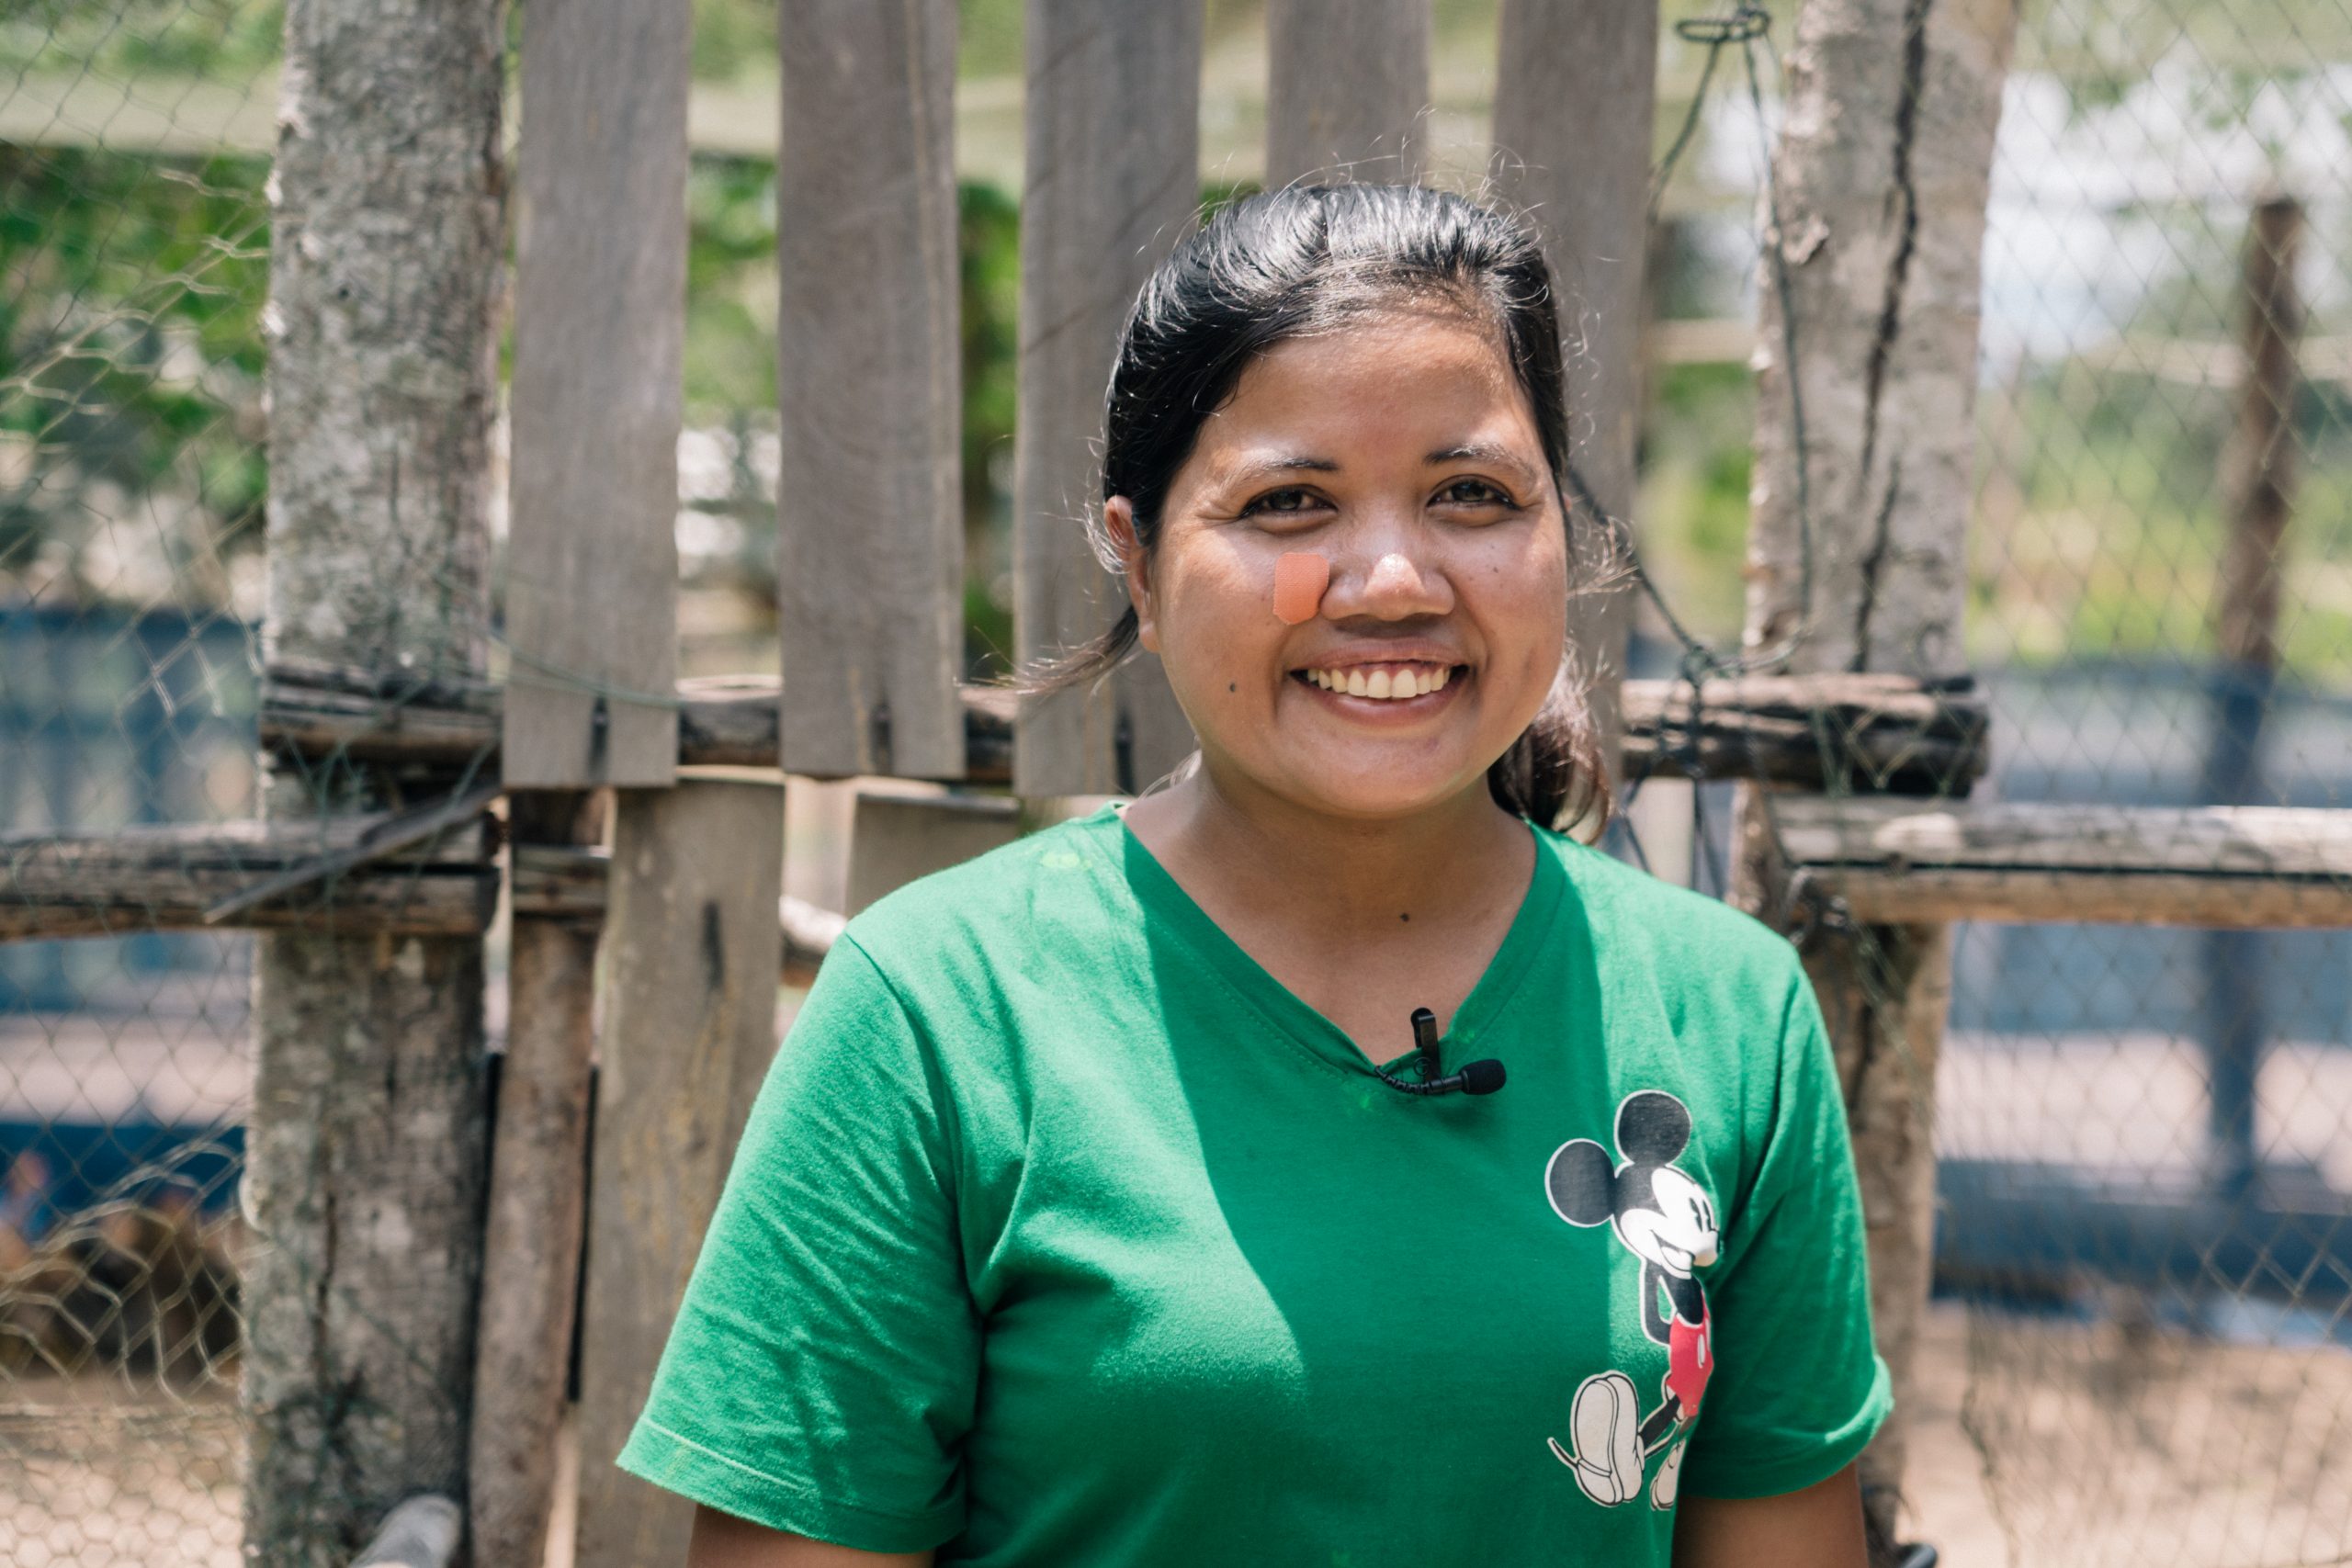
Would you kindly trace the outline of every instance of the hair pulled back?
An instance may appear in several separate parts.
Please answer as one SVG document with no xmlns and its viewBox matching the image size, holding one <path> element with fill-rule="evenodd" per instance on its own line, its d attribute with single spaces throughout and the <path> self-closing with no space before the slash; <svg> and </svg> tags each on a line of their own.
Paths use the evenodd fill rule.
<svg viewBox="0 0 2352 1568">
<path fill-rule="evenodd" d="M 1292 186 L 1231 202 L 1179 245 L 1147 281 L 1126 320 L 1107 389 L 1102 495 L 1128 498 L 1140 547 L 1156 549 L 1167 495 L 1208 417 L 1227 400 L 1246 368 L 1269 348 L 1399 304 L 1455 310 L 1492 329 L 1528 400 L 1556 495 L 1565 496 L 1567 436 L 1564 371 L 1552 277 L 1536 237 L 1514 220 L 1453 194 L 1413 186 Z M 1505 808 L 1544 824 L 1609 813 L 1606 774 L 1577 685 L 1565 667 L 1532 723 L 1487 772 L 1490 792 Z M 1051 692 L 1102 677 L 1136 647 L 1137 619 L 1131 606 L 1105 635 L 1027 675 L 1021 684 L 1031 693 Z M 1098 517 L 1088 519 L 1097 554 L 1114 573 L 1121 562 Z"/>
</svg>

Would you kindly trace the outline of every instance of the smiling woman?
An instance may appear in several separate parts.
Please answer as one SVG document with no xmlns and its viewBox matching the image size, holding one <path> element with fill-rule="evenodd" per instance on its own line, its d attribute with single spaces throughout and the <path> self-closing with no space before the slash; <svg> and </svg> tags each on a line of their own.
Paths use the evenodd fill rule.
<svg viewBox="0 0 2352 1568">
<path fill-rule="evenodd" d="M 1033 690 L 1099 678 L 1138 645 L 1158 651 L 1200 750 L 1165 786 L 906 888 L 855 919 L 834 948 L 762 1092 L 625 1468 L 700 1501 L 695 1563 L 1295 1563 L 1860 1568 L 1864 1549 L 1850 1462 L 1885 1412 L 1843 1112 L 1816 1006 L 1788 944 L 1746 917 L 1635 872 L 1555 830 L 1607 800 L 1567 669 L 1573 548 L 1556 316 L 1544 259 L 1522 227 L 1458 197 L 1411 187 L 1291 187 L 1227 207 L 1162 265 L 1132 312 L 1110 384 L 1099 545 L 1125 579 L 1130 607 L 1103 640 L 1031 677 Z"/>
</svg>

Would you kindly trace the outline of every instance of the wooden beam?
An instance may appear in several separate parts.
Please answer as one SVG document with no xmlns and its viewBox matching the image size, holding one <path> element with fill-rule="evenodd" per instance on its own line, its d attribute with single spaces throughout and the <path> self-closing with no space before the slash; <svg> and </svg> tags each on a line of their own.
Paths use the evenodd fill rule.
<svg viewBox="0 0 2352 1568">
<path fill-rule="evenodd" d="M 619 1568 L 684 1561 L 694 1506 L 622 1472 L 612 1463 L 642 1406 L 748 1111 L 775 1047 L 784 798 L 778 783 L 685 776 L 672 790 L 620 792 L 614 840 L 582 1339 L 578 1568 Z"/>
<path fill-rule="evenodd" d="M 2352 812 L 2310 808 L 2206 807 L 2180 808 L 1786 795 L 1773 798 L 1779 840 L 1804 887 L 1839 898 L 1855 921 L 1911 923 L 1956 920 L 2165 925 L 2246 930 L 2352 927 Z"/>
<path fill-rule="evenodd" d="M 1269 0 L 1266 184 L 1272 187 L 1302 178 L 1361 180 L 1369 183 L 1412 183 L 1426 170 L 1431 28 L 1430 0 Z"/>
<path fill-rule="evenodd" d="M 1198 139 L 1203 7 L 1153 0 L 1033 0 L 1027 11 L 1026 179 L 1023 202 L 1013 536 L 1016 651 L 1024 664 L 1080 646 L 1108 630 L 1127 605 L 1123 584 L 1097 560 L 1085 524 L 1102 502 L 1097 448 L 1103 434 L 1103 389 L 1125 316 L 1147 277 L 1191 228 L 1199 187 Z M 1038 701 L 1021 718 L 1014 788 L 1028 796 L 1134 792 L 1174 768 L 1193 748 L 1193 737 L 1153 655 L 1140 652 L 1111 680 Z"/>
<path fill-rule="evenodd" d="M 599 867 L 595 914 L 582 919 L 524 899 L 519 863 L 529 852 L 588 855 L 602 837 L 602 794 L 533 791 L 512 797 L 511 852 L 519 865 L 512 886 L 508 1030 L 495 1110 L 475 1374 L 469 1498 L 472 1559 L 481 1562 L 543 1563 L 557 1491 L 559 1431 L 565 1413 L 583 1233 L 595 971 L 604 880 Z"/>
<path fill-rule="evenodd" d="M 567 0 L 524 15 L 512 406 L 511 512 L 505 608 L 513 670 L 504 714 L 503 775 L 516 788 L 667 785 L 678 764 L 675 710 L 677 446 L 682 418 L 690 10 L 684 5 L 621 0 Z"/>
<path fill-rule="evenodd" d="M 1623 723 L 1618 709 L 1634 607 L 1609 518 L 1630 529 L 1634 500 L 1635 447 L 1642 416 L 1642 336 L 1647 200 L 1657 89 L 1658 23 L 1657 0 L 1503 0 L 1498 28 L 1500 51 L 1493 114 L 1496 176 L 1503 192 L 1537 225 L 1555 275 L 1570 393 L 1571 457 L 1607 518 L 1575 514 L 1570 526 L 1576 586 L 1570 604 L 1571 648 L 1589 684 L 1589 707 L 1610 767 L 1616 769 Z"/>
<path fill-rule="evenodd" d="M 1988 717 L 1983 695 L 1970 682 L 1834 672 L 1705 682 L 1696 694 L 1679 681 L 1628 681 L 1622 689 L 1623 768 L 1629 779 L 1665 772 L 1712 779 L 1760 778 L 1817 791 L 1834 776 L 1853 790 L 1922 793 L 1951 790 L 1984 774 Z M 500 687 L 388 681 L 379 694 L 367 676 L 345 669 L 273 665 L 265 672 L 260 725 L 263 745 L 298 756 L 486 766 L 500 743 Z M 778 748 L 778 681 L 770 675 L 692 679 L 678 684 L 680 765 L 772 767 Z M 994 687 L 960 688 L 969 783 L 1001 784 L 1014 781 L 1014 697 Z"/>
<path fill-rule="evenodd" d="M 517 913 L 593 926 L 603 919 L 607 907 L 608 856 L 603 851 L 517 847 L 510 891 L 511 905 Z M 807 986 L 846 925 L 845 916 L 786 894 L 778 899 L 781 977 L 786 986 Z"/>
<path fill-rule="evenodd" d="M 250 821 L 193 827 L 140 827 L 108 834 L 6 835 L 0 842 L 0 941 L 42 940 L 155 930 L 208 930 L 208 908 L 323 853 L 359 844 L 368 831 L 393 818 L 389 812 L 312 823 Z M 483 830 L 477 826 L 451 831 L 436 848 L 384 861 L 242 911 L 230 923 L 234 927 L 413 936 L 477 936 L 490 926 L 498 885 Z"/>
<path fill-rule="evenodd" d="M 1926 682 L 1905 675 L 1828 673 L 1804 676 L 1758 676 L 1706 682 L 1628 681 L 1622 687 L 1623 773 L 1629 780 L 1657 774 L 1759 780 L 1815 791 L 1836 786 L 1854 793 L 1956 794 L 1984 773 L 1988 764 L 1989 711 L 1973 680 Z"/>
<path fill-rule="evenodd" d="M 955 0 L 786 0 L 779 9 L 784 122 L 778 170 L 780 305 L 779 604 L 787 688 L 780 746 L 785 769 L 815 775 L 883 774 L 951 780 L 964 775 L 963 721 L 955 693 L 963 660 L 958 229 L 951 141 L 956 17 Z"/>
</svg>

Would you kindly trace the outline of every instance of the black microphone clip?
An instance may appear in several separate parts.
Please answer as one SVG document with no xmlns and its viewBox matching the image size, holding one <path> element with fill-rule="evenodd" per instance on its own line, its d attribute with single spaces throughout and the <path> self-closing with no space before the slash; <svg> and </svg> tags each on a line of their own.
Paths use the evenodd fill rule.
<svg viewBox="0 0 2352 1568">
<path fill-rule="evenodd" d="M 1410 1021 L 1419 1061 L 1419 1079 L 1397 1077 L 1375 1066 L 1374 1071 L 1384 1082 L 1401 1092 L 1419 1096 L 1432 1096 L 1459 1091 L 1475 1096 L 1489 1095 L 1500 1089 L 1506 1082 L 1506 1070 L 1500 1060 L 1486 1059 L 1471 1062 L 1455 1073 L 1442 1076 L 1442 1058 L 1433 1011 L 1426 1008 L 1414 1009 Z"/>
</svg>

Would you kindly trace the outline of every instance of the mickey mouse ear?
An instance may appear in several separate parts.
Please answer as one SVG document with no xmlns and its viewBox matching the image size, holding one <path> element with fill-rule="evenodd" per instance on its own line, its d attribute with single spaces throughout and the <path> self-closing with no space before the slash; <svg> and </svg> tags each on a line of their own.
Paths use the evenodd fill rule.
<svg viewBox="0 0 2352 1568">
<path fill-rule="evenodd" d="M 1630 1095 L 1622 1102 L 1616 1121 L 1616 1139 L 1620 1155 L 1624 1160 L 1651 1164 L 1669 1164 L 1688 1145 L 1692 1124 L 1688 1108 L 1677 1098 L 1662 1091 L 1645 1090 Z"/>
<path fill-rule="evenodd" d="M 1561 1145 L 1546 1167 L 1546 1187 L 1553 1207 L 1563 1220 L 1585 1228 L 1607 1223 L 1614 1210 L 1614 1168 L 1605 1149 L 1590 1139 L 1578 1139 Z"/>
</svg>

